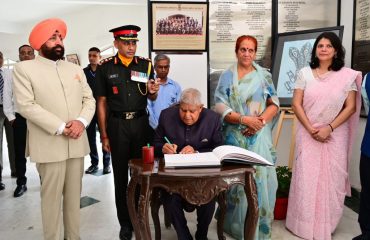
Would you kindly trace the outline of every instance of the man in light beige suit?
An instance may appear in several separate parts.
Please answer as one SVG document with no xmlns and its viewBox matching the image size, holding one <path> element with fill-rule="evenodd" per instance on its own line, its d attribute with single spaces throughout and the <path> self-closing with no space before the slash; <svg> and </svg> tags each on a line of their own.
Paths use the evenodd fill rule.
<svg viewBox="0 0 370 240">
<path fill-rule="evenodd" d="M 35 162 L 41 178 L 41 202 L 44 239 L 49 240 L 59 240 L 61 236 L 61 218 L 63 209 L 64 239 L 72 240 L 79 239 L 80 215 L 80 197 L 83 172 L 83 157 L 90 152 L 85 129 L 94 114 L 95 108 L 95 101 L 88 85 L 83 71 L 79 66 L 61 60 L 64 54 L 63 40 L 67 30 L 65 23 L 59 19 L 48 19 L 36 24 L 29 37 L 30 45 L 40 53 L 35 59 L 18 63 L 14 66 L 14 90 L 16 103 L 19 113 L 27 119 L 29 134 L 27 139 L 28 151 L 31 161 Z"/>
</svg>

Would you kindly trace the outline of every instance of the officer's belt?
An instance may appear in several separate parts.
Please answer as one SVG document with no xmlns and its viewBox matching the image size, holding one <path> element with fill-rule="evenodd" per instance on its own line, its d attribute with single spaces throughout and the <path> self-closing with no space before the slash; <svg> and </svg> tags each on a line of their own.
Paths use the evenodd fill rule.
<svg viewBox="0 0 370 240">
<path fill-rule="evenodd" d="M 130 112 L 116 111 L 112 111 L 112 114 L 114 117 L 122 119 L 127 120 L 138 118 L 142 116 L 147 114 L 146 110 L 141 110 L 137 111 Z"/>
</svg>

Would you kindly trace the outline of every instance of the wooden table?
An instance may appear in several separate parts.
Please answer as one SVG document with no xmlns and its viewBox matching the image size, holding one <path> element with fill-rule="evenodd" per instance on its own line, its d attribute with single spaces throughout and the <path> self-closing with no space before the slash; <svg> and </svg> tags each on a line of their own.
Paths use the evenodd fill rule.
<svg viewBox="0 0 370 240">
<path fill-rule="evenodd" d="M 128 163 L 132 174 L 127 190 L 129 213 L 134 229 L 136 240 L 151 240 L 148 213 L 149 203 L 152 193 L 155 188 L 161 188 L 169 192 L 179 194 L 188 202 L 195 205 L 201 205 L 210 202 L 215 196 L 220 207 L 220 213 L 217 225 L 218 240 L 226 239 L 223 235 L 223 226 L 226 210 L 226 192 L 233 184 L 240 184 L 244 185 L 248 206 L 247 215 L 244 226 L 244 240 L 250 240 L 254 239 L 258 217 L 258 203 L 256 187 L 253 175 L 255 171 L 253 167 L 246 165 L 241 165 L 235 164 L 222 166 L 221 168 L 174 169 L 169 170 L 164 168 L 164 162 L 160 161 L 157 173 L 153 170 L 154 164 L 143 164 L 141 159 L 133 159 Z M 135 208 L 135 188 L 140 184 L 140 193 L 137 211 Z M 156 233 L 156 239 L 160 239 L 160 229 L 159 222 L 154 221 Z"/>
</svg>

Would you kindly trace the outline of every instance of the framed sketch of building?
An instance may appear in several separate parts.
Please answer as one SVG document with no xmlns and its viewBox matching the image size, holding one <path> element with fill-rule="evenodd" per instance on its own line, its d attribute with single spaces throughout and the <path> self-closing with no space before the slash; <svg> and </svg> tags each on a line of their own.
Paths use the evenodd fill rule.
<svg viewBox="0 0 370 240">
<path fill-rule="evenodd" d="M 291 106 L 291 100 L 293 95 L 294 85 L 298 71 L 302 68 L 309 65 L 309 64 L 314 43 L 316 39 L 321 33 L 330 31 L 336 33 L 342 40 L 343 32 L 343 26 L 336 27 L 324 28 L 278 34 L 275 42 L 272 66 L 272 78 L 277 91 L 281 106 Z"/>
<path fill-rule="evenodd" d="M 150 43 L 151 51 L 207 51 L 208 31 L 208 2 L 177 2 L 151 1 L 149 7 L 149 21 Z"/>
</svg>

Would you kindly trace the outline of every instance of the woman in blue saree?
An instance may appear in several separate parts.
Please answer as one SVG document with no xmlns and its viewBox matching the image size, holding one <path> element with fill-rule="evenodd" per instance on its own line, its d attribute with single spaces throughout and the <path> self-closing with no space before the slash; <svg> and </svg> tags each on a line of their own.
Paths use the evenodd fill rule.
<svg viewBox="0 0 370 240">
<path fill-rule="evenodd" d="M 257 41 L 253 36 L 242 36 L 238 38 L 236 42 L 235 52 L 238 62 L 222 73 L 215 94 L 215 103 L 216 111 L 222 116 L 223 124 L 223 131 L 225 144 L 239 146 L 259 154 L 272 163 L 276 163 L 276 156 L 274 147 L 272 141 L 272 130 L 273 124 L 279 109 L 279 104 L 275 89 L 272 82 L 271 74 L 266 70 L 254 62 L 256 56 L 257 46 Z M 257 185 L 259 212 L 259 219 L 255 236 L 256 240 L 271 239 L 271 227 L 273 219 L 273 213 L 276 196 L 277 183 L 275 167 L 256 166 L 255 180 Z M 235 185 L 227 192 L 227 211 L 224 226 L 224 231 L 237 239 L 243 239 L 244 224 L 247 208 L 247 204 L 243 186 L 239 185 Z"/>
</svg>

